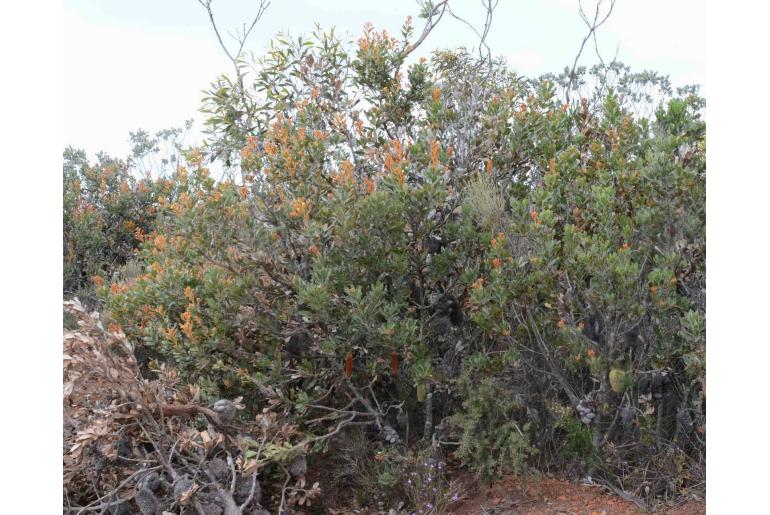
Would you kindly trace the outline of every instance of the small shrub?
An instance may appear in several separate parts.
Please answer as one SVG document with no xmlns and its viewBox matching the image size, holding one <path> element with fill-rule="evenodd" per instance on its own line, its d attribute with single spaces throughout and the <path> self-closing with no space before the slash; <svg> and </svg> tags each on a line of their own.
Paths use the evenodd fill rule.
<svg viewBox="0 0 770 515">
<path fill-rule="evenodd" d="M 445 462 L 432 457 L 432 453 L 424 451 L 419 453 L 409 454 L 401 460 L 400 475 L 400 486 L 409 504 L 409 513 L 429 515 L 447 513 L 453 504 L 458 501 L 461 493 L 458 486 L 447 478 Z"/>
<path fill-rule="evenodd" d="M 520 397 L 515 394 L 511 383 L 498 374 L 505 369 L 505 359 L 477 355 L 470 358 L 458 383 L 461 389 L 462 407 L 449 420 L 459 444 L 455 454 L 485 481 L 492 481 L 507 473 L 524 473 L 528 471 L 528 459 L 538 451 L 531 446 L 528 434 L 531 425 L 526 420 L 525 408 L 521 404 Z"/>
</svg>

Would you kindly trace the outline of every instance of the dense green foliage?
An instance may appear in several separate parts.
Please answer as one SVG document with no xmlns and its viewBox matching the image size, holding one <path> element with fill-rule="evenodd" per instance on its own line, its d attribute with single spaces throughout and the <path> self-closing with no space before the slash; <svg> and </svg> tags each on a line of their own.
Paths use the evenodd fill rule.
<svg viewBox="0 0 770 515">
<path fill-rule="evenodd" d="M 147 195 L 107 166 L 89 167 L 71 156 L 65 176 L 65 253 L 65 290 L 74 292 L 87 278 L 105 271 L 104 263 L 125 262 L 135 244 L 134 229 L 145 230 L 137 258 L 138 273 L 98 289 L 110 316 L 126 333 L 212 395 L 244 395 L 248 403 L 292 417 L 307 434 L 321 434 L 339 424 L 370 421 L 382 434 L 397 426 L 403 441 L 405 421 L 411 436 L 451 450 L 486 479 L 511 471 L 576 467 L 596 478 L 646 486 L 650 496 L 681 491 L 705 475 L 705 124 L 699 116 L 704 103 L 691 89 L 672 94 L 665 80 L 652 74 L 633 74 L 617 63 L 585 72 L 573 87 L 563 75 L 523 81 L 499 62 L 479 61 L 462 51 L 436 53 L 430 60 L 404 63 L 412 27 L 405 25 L 401 41 L 367 27 L 354 53 L 329 33 L 306 40 L 280 40 L 259 66 L 252 97 L 223 77 L 207 101 L 212 141 Z M 215 181 L 204 164 L 206 152 L 225 157 L 241 172 L 238 179 Z M 91 262 L 77 257 L 96 247 L 108 253 Z M 107 201 L 89 200 L 104 181 Z M 68 188 L 78 174 L 94 185 Z"/>
<path fill-rule="evenodd" d="M 78 295 L 85 301 L 93 302 L 93 286 L 103 283 L 103 275 L 110 274 L 129 261 L 142 238 L 154 225 L 157 184 L 137 179 L 129 172 L 126 163 L 101 155 L 97 164 L 90 166 L 84 152 L 69 148 L 64 153 L 64 295 Z"/>
<path fill-rule="evenodd" d="M 153 137 L 144 131 L 131 132 L 132 153 L 128 159 L 122 161 L 100 152 L 96 163 L 90 164 L 84 151 L 68 147 L 63 154 L 63 252 L 64 266 L 63 291 L 65 296 L 77 296 L 88 305 L 95 303 L 94 288 L 113 278 L 137 274 L 131 262 L 140 244 L 148 233 L 154 229 L 159 199 L 173 198 L 175 187 L 169 179 L 162 177 L 180 161 L 182 128 L 175 128 L 160 131 Z M 153 176 L 150 169 L 151 164 L 155 164 L 157 173 Z M 191 128 L 192 120 L 186 122 L 186 129 Z M 152 159 L 160 153 L 164 157 Z"/>
</svg>

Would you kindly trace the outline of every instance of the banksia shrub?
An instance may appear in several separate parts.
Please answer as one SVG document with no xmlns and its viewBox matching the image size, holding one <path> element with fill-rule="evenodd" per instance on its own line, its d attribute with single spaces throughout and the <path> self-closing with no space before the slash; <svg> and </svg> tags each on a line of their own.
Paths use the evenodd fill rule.
<svg viewBox="0 0 770 515">
<path fill-rule="evenodd" d="M 84 302 L 91 304 L 95 301 L 94 290 L 106 281 L 110 280 L 119 267 L 129 262 L 143 238 L 153 227 L 155 203 L 165 188 L 171 189 L 171 184 L 137 179 L 131 174 L 125 162 L 102 155 L 97 163 L 89 163 L 85 152 L 69 147 L 64 151 L 64 203 L 63 222 L 64 244 L 64 281 L 63 288 L 65 296 L 81 295 Z"/>
<path fill-rule="evenodd" d="M 458 437 L 457 456 L 486 479 L 532 466 L 567 467 L 582 459 L 593 477 L 609 481 L 624 476 L 639 484 L 656 473 L 671 474 L 670 463 L 648 457 L 671 447 L 689 458 L 673 488 L 684 488 L 703 472 L 705 417 L 704 315 L 705 311 L 705 123 L 699 118 L 704 101 L 688 89 L 674 96 L 663 78 L 633 74 L 617 62 L 585 73 L 576 87 L 565 75 L 522 81 L 498 61 L 478 63 L 467 52 L 442 52 L 412 65 L 404 64 L 411 32 L 406 26 L 401 41 L 369 28 L 353 52 L 331 34 L 277 42 L 253 81 L 258 97 L 238 99 L 239 104 L 261 106 L 248 129 L 211 115 L 211 154 L 239 155 L 240 177 L 215 182 L 197 152 L 172 177 L 174 196 L 158 203 L 158 223 L 143 237 L 137 256 L 140 272 L 99 286 L 111 321 L 155 357 L 144 365 L 153 370 L 170 361 L 183 379 L 200 385 L 209 396 L 244 397 L 248 405 L 278 410 L 302 430 L 321 435 L 337 434 L 350 425 L 367 425 L 378 445 L 414 444 L 417 439 L 447 442 L 443 430 Z M 247 95 L 224 87 L 206 101 L 211 114 L 231 108 L 232 95 Z M 634 93 L 642 86 L 656 88 L 662 101 L 641 118 L 635 110 L 652 107 Z M 307 456 L 324 449 L 327 436 L 318 437 Z M 613 84 L 605 82 L 610 71 L 621 77 Z"/>
</svg>

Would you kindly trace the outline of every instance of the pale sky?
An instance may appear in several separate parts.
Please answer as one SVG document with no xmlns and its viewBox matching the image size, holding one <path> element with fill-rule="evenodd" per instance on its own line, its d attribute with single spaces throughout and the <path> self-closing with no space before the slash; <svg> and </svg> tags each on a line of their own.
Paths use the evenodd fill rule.
<svg viewBox="0 0 770 515">
<path fill-rule="evenodd" d="M 205 12 L 196 0 L 66 0 L 64 4 L 63 51 L 64 84 L 63 95 L 63 144 L 86 149 L 91 155 L 100 149 L 121 158 L 129 153 L 128 132 L 141 128 L 151 131 L 181 125 L 185 119 L 195 118 L 197 128 L 203 117 L 198 111 L 203 91 L 218 74 L 230 71 L 231 65 L 217 43 Z M 638 72 L 647 68 L 669 75 L 674 86 L 699 83 L 705 95 L 706 16 L 704 3 L 697 0 L 617 0 L 612 16 L 598 31 L 599 46 L 605 61 L 615 56 Z M 560 71 L 573 60 L 586 29 L 579 16 L 577 0 L 500 0 L 487 42 L 495 55 L 505 55 L 512 67 L 525 76 Z M 274 0 L 253 31 L 246 48 L 260 56 L 273 35 L 283 30 L 295 35 L 311 33 L 316 21 L 325 29 L 334 26 L 339 33 L 357 39 L 365 22 L 396 35 L 407 16 L 413 15 L 418 34 L 422 26 L 415 0 Z M 446 16 L 418 52 L 426 56 L 432 49 L 475 45 L 477 38 L 469 28 Z M 257 0 L 215 0 L 212 5 L 221 32 L 231 31 L 250 19 L 256 8 Z M 484 20 L 480 0 L 454 0 L 449 2 L 457 13 L 480 28 Z M 592 43 L 584 52 L 580 64 L 590 65 L 597 62 Z M 584 9 L 592 13 L 596 0 L 583 0 Z M 196 130 L 187 142 L 200 141 Z"/>
</svg>

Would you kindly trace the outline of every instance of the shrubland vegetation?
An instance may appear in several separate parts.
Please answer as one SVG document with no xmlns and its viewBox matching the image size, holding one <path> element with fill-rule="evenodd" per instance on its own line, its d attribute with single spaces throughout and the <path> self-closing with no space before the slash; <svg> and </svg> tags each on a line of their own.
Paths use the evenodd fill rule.
<svg viewBox="0 0 770 515">
<path fill-rule="evenodd" d="M 123 333 L 135 345 L 142 374 L 194 385 L 201 403 L 243 397 L 241 420 L 269 417 L 292 429 L 254 455 L 264 489 L 274 480 L 282 506 L 291 474 L 282 475 L 300 450 L 311 466 L 324 467 L 321 491 L 358 486 L 361 506 L 395 498 L 427 513 L 444 511 L 456 492 L 444 474 L 448 454 L 487 481 L 508 473 L 561 473 L 577 480 L 588 477 L 644 504 L 704 487 L 705 469 L 705 123 L 701 118 L 704 101 L 693 87 L 672 92 L 667 80 L 653 73 L 633 73 L 619 62 L 530 80 L 517 76 L 502 62 L 453 49 L 415 60 L 413 28 L 408 21 L 397 39 L 368 25 L 353 47 L 326 31 L 295 40 L 279 37 L 250 73 L 244 62 L 236 79 L 219 79 L 205 101 L 210 140 L 205 147 L 184 151 L 167 174 L 139 180 L 128 164 L 106 157 L 90 165 L 81 151 L 65 150 L 65 296 L 75 294 L 101 311 L 112 332 Z M 432 476 L 441 485 L 435 494 L 405 482 L 411 473 L 422 480 Z M 215 181 L 207 163 L 227 160 L 229 173 Z"/>
</svg>

